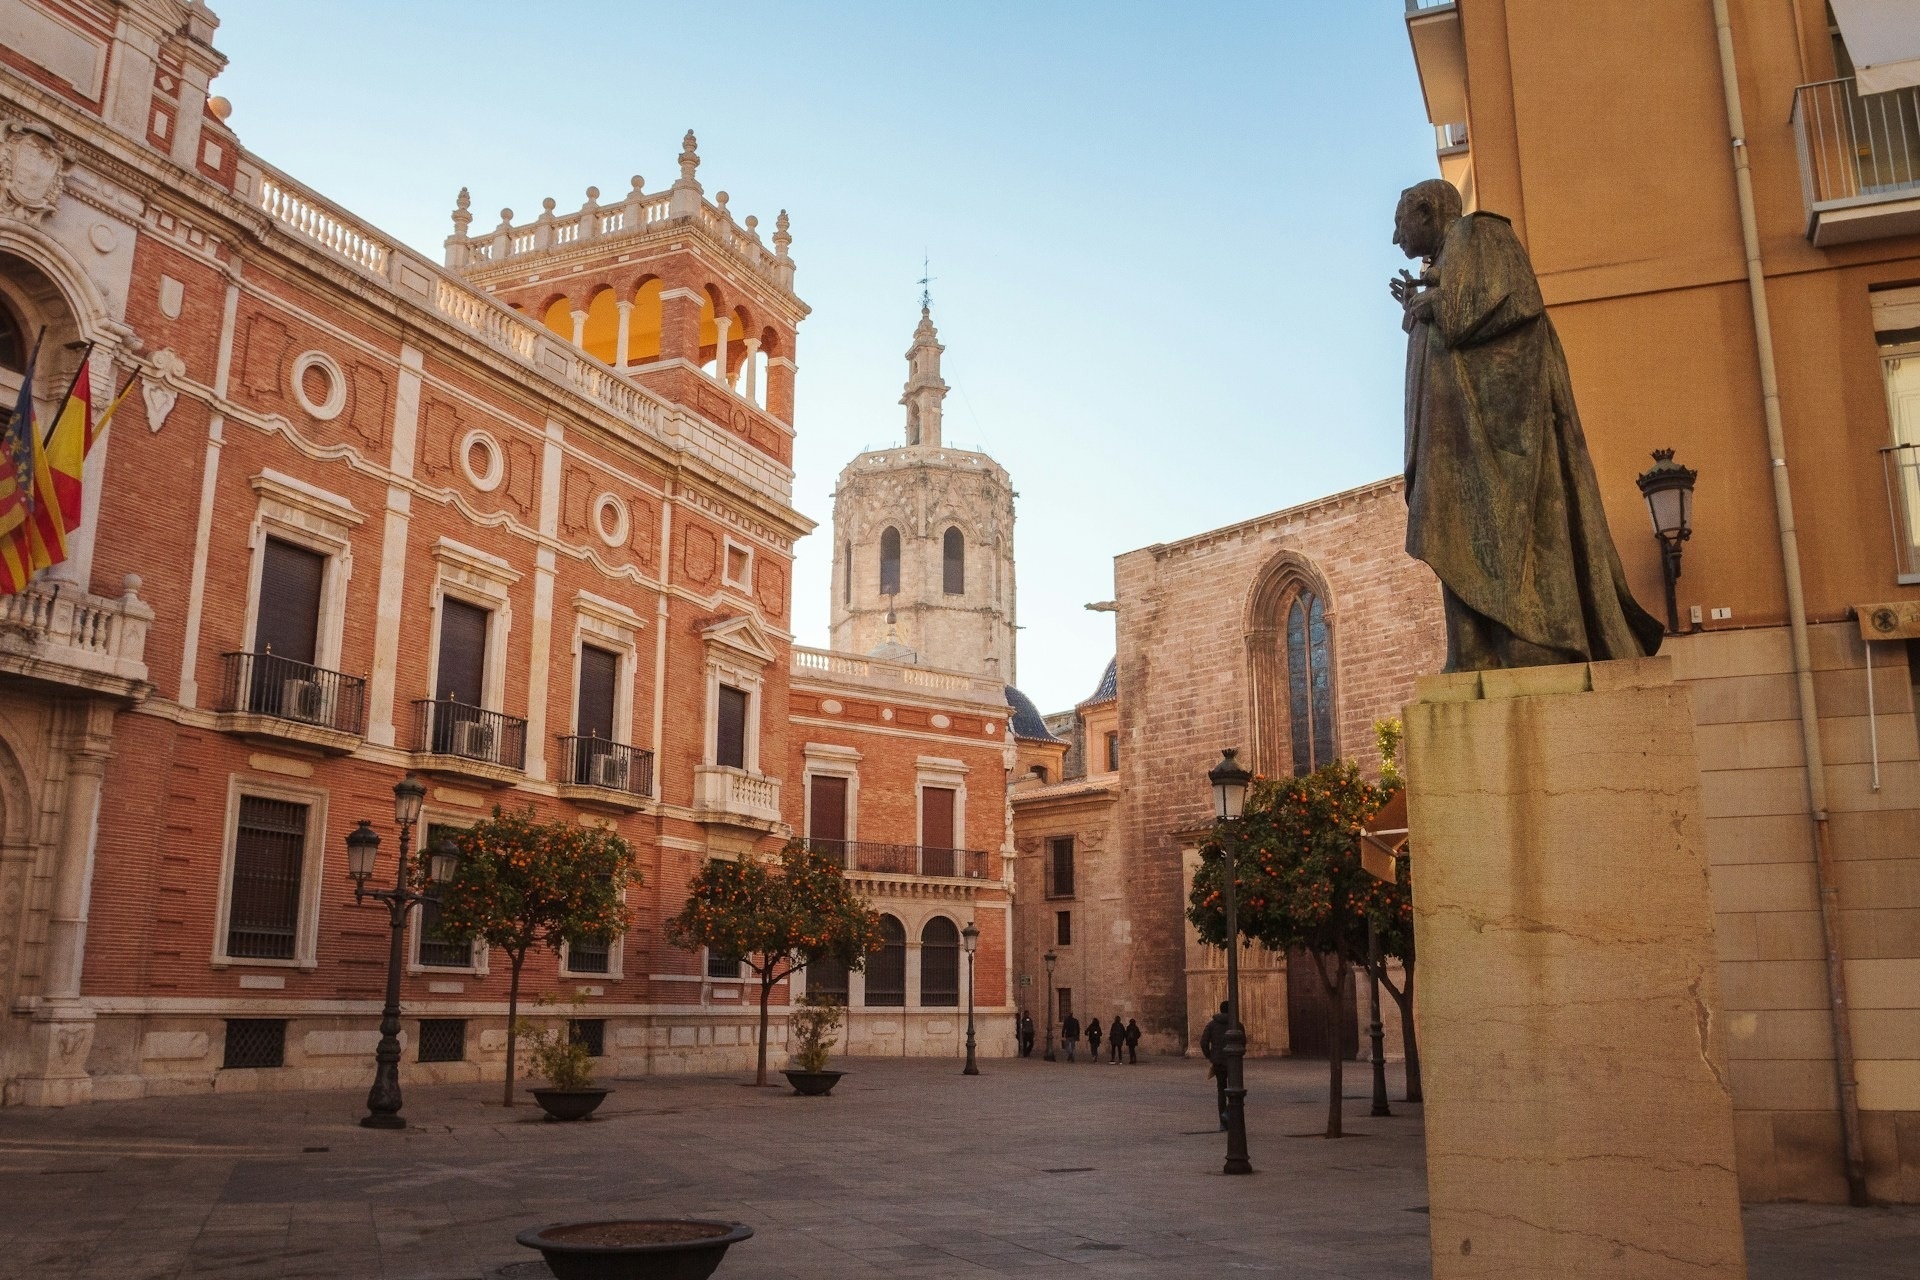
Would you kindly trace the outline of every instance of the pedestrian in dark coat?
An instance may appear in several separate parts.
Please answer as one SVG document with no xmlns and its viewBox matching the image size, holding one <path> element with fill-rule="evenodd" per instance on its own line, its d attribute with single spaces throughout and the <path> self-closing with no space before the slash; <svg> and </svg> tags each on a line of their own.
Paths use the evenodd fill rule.
<svg viewBox="0 0 1920 1280">
<path fill-rule="evenodd" d="M 1109 1065 L 1118 1065 L 1121 1061 L 1121 1056 L 1125 1043 L 1125 1029 L 1117 1013 L 1113 1019 L 1108 1032 L 1109 1056 Z"/>
<path fill-rule="evenodd" d="M 1029 1012 L 1022 1011 L 1018 1030 L 1021 1056 L 1030 1057 L 1035 1044 L 1035 1025 Z"/>
<path fill-rule="evenodd" d="M 1069 1062 L 1076 1061 L 1076 1052 L 1081 1029 L 1079 1021 L 1069 1012 L 1063 1019 L 1061 1030 L 1063 1045 Z"/>
<path fill-rule="evenodd" d="M 1099 1055 L 1103 1032 L 1102 1022 L 1097 1017 L 1091 1018 L 1087 1033 L 1087 1037 L 1090 1055 L 1090 1061 L 1096 1064 L 1099 1062 Z"/>
<path fill-rule="evenodd" d="M 1129 1065 L 1137 1065 L 1137 1049 L 1141 1036 L 1141 1032 L 1135 1020 L 1130 1017 L 1125 1028 L 1125 1040 Z"/>
<path fill-rule="evenodd" d="M 1216 1097 L 1220 1126 L 1223 1131 L 1227 1128 L 1226 1073 L 1225 1039 L 1228 1031 L 1227 1004 L 1222 1002 L 1218 1013 L 1210 1019 L 1203 1031 L 1200 1043 L 1201 1052 L 1210 1063 L 1210 1072 L 1216 1084 Z"/>
</svg>

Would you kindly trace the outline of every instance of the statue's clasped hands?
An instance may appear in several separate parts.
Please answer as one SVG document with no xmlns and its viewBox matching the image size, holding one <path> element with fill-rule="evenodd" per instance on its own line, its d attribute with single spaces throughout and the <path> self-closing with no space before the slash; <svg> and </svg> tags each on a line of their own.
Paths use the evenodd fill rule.
<svg viewBox="0 0 1920 1280">
<path fill-rule="evenodd" d="M 1390 295 L 1404 308 L 1403 331 L 1410 331 L 1414 324 L 1424 321 L 1430 321 L 1434 304 L 1434 288 L 1438 283 L 1438 277 L 1431 271 L 1424 271 L 1418 278 L 1403 268 L 1389 282 Z"/>
</svg>

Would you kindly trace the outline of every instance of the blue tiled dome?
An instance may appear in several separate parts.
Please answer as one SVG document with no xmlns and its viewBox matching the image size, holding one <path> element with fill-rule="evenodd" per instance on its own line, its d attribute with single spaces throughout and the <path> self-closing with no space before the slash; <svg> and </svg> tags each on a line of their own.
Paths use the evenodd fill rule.
<svg viewBox="0 0 1920 1280">
<path fill-rule="evenodd" d="M 1061 741 L 1049 732 L 1042 716 L 1030 698 L 1013 686 L 1009 685 L 1005 687 L 1005 698 L 1012 711 L 1010 722 L 1013 734 L 1018 739 L 1051 742 Z"/>
<path fill-rule="evenodd" d="M 1117 655 L 1106 666 L 1096 691 L 1079 705 L 1083 707 L 1111 701 L 1117 699 Z"/>
</svg>

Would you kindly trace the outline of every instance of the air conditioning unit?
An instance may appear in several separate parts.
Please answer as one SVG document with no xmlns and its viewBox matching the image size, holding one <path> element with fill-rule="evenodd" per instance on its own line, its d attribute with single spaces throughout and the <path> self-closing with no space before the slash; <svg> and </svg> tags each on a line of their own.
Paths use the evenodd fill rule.
<svg viewBox="0 0 1920 1280">
<path fill-rule="evenodd" d="M 453 725 L 452 742 L 454 754 L 475 760 L 492 761 L 495 754 L 495 733 L 493 724 L 480 721 L 463 721 Z"/>
<path fill-rule="evenodd" d="M 289 679 L 282 682 L 280 704 L 281 715 L 286 718 L 311 723 L 327 723 L 331 717 L 327 690 L 318 682 L 302 679 Z"/>
<path fill-rule="evenodd" d="M 620 755 L 609 753 L 591 757 L 589 776 L 594 786 L 625 791 L 628 784 L 628 760 Z"/>
</svg>

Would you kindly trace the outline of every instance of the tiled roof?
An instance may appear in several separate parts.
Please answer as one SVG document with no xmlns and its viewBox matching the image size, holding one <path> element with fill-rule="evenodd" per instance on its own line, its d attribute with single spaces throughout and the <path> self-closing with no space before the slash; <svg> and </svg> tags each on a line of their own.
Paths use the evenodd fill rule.
<svg viewBox="0 0 1920 1280">
<path fill-rule="evenodd" d="M 1079 704 L 1080 708 L 1115 700 L 1117 696 L 1117 656 L 1107 664 L 1096 691 L 1088 698 Z"/>
<path fill-rule="evenodd" d="M 1049 732 L 1042 716 L 1031 699 L 1009 684 L 1005 689 L 1006 700 L 1012 711 L 1010 721 L 1013 734 L 1017 739 L 1052 743 L 1062 741 Z"/>
<path fill-rule="evenodd" d="M 1105 794 L 1115 789 L 1117 780 L 1112 774 L 1096 778 L 1072 779 L 1036 787 L 1016 787 L 1011 793 L 1013 803 L 1019 804 L 1038 799 L 1068 798 L 1086 795 Z"/>
</svg>

